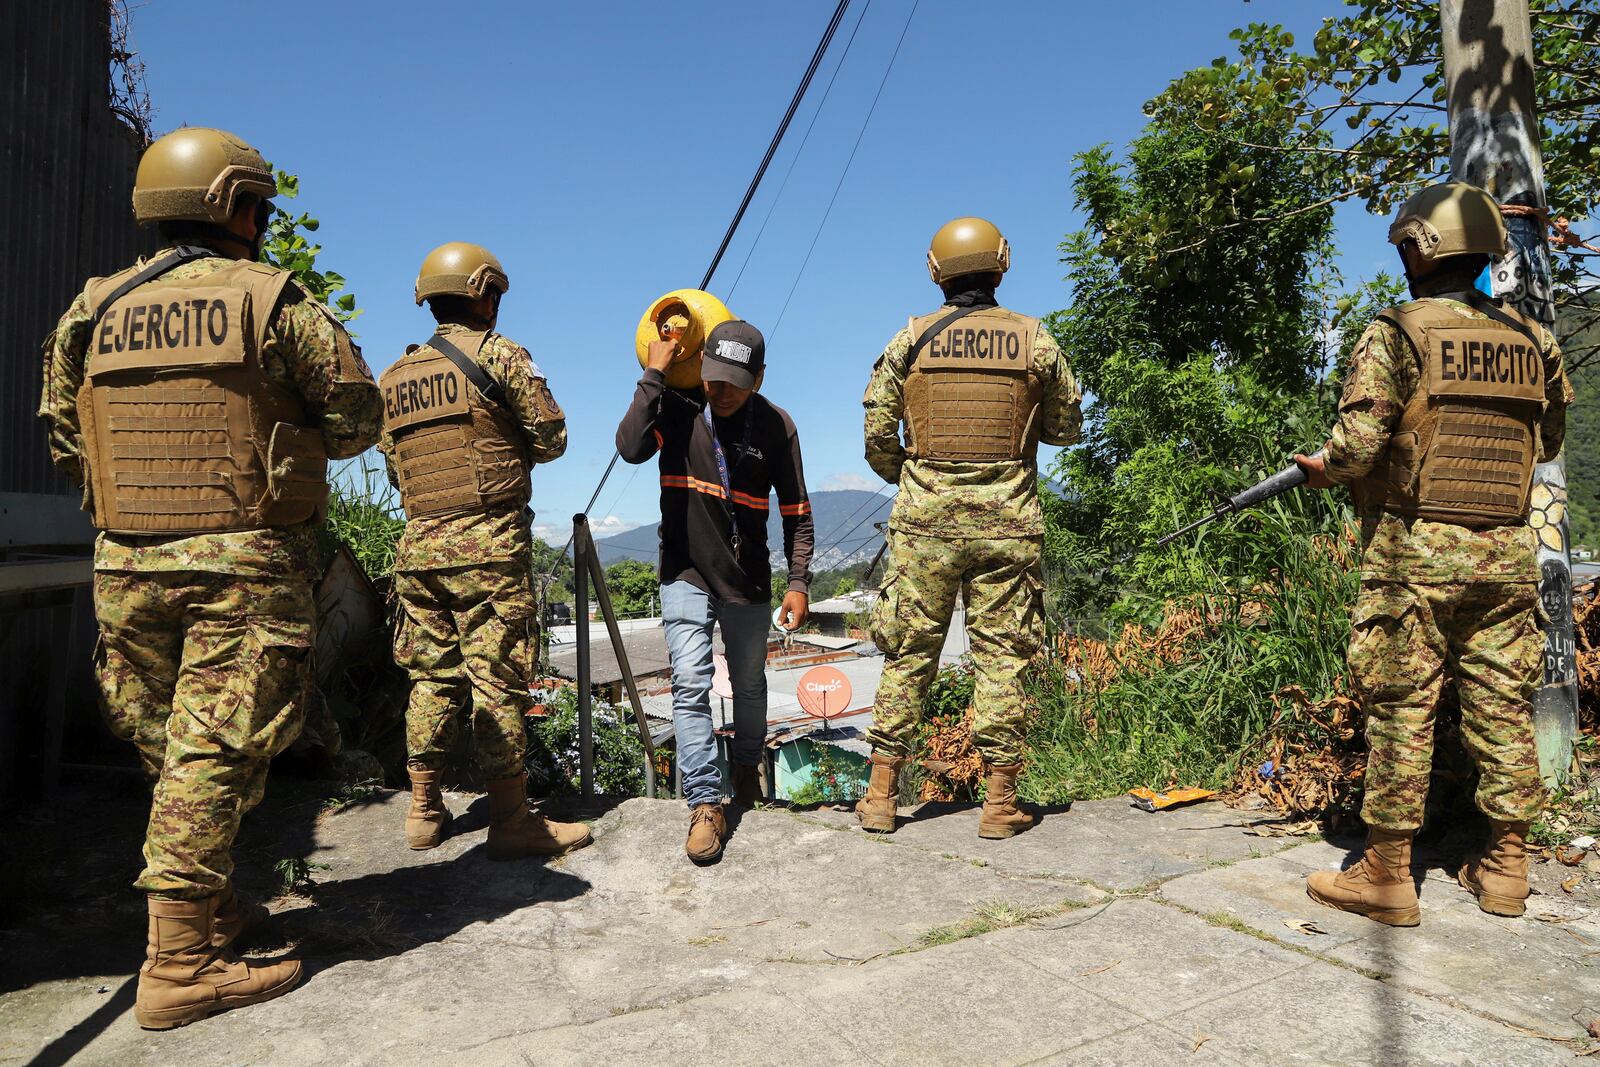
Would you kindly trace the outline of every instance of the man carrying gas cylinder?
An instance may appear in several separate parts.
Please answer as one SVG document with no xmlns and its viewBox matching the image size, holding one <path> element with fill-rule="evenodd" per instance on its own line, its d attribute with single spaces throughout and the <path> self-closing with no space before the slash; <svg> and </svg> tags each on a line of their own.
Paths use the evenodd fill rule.
<svg viewBox="0 0 1600 1067">
<path fill-rule="evenodd" d="M 1401 927 L 1420 923 L 1419 903 L 1411 870 L 1412 839 L 1422 822 L 1432 760 L 1435 714 L 1447 676 L 1459 695 L 1462 737 L 1480 772 L 1475 801 L 1492 826 L 1486 848 L 1457 874 L 1485 912 L 1511 917 L 1523 915 L 1529 890 L 1525 836 L 1544 799 L 1533 735 L 1531 699 L 1539 681 L 1543 641 L 1539 624 L 1535 533 L 1526 523 L 1534 465 L 1559 453 L 1572 394 L 1554 338 L 1540 324 L 1475 290 L 1475 279 L 1492 260 L 1507 253 L 1507 234 L 1499 207 L 1483 189 L 1450 182 L 1422 190 L 1404 204 L 1389 232 L 1405 268 L 1414 301 L 1380 313 L 1358 341 L 1346 377 L 1337 422 L 1321 455 L 1296 457 L 1312 488 L 1349 485 L 1362 528 L 1361 589 L 1354 608 L 1347 660 L 1366 714 L 1369 751 L 1362 816 L 1370 834 L 1364 856 L 1347 871 L 1312 873 L 1307 893 L 1319 903 Z"/>
<path fill-rule="evenodd" d="M 771 576 L 767 535 L 770 496 L 777 492 L 789 581 L 779 611 L 780 626 L 795 630 L 807 619 L 813 527 L 797 431 L 788 413 L 757 393 L 764 373 L 764 338 L 752 324 L 734 319 L 683 335 L 691 317 L 663 321 L 663 334 L 644 349 L 646 368 L 615 437 L 621 458 L 634 465 L 659 455 L 661 490 L 660 575 L 663 618 L 672 669 L 674 727 L 680 783 L 691 814 L 685 852 L 695 864 L 714 863 L 722 854 L 727 832 L 709 697 L 713 678 L 713 627 L 720 623 L 732 687 L 735 735 L 731 755 L 734 804 L 750 808 L 759 798 L 759 770 L 767 729 L 766 657 L 771 618 Z M 698 388 L 691 386 L 697 339 L 704 338 Z M 690 299 L 716 299 L 690 290 Z"/>
<path fill-rule="evenodd" d="M 945 305 L 898 332 L 878 359 L 864 397 L 866 462 L 899 491 L 888 526 L 889 563 L 870 619 L 872 636 L 886 656 L 870 734 L 873 750 L 868 794 L 855 809 L 864 829 L 888 834 L 896 829 L 897 776 L 909 757 L 959 593 L 963 599 L 976 673 L 973 740 L 983 759 L 986 791 L 978 832 L 984 838 L 1009 838 L 1034 823 L 1015 801 L 1022 763 L 1024 704 L 1021 674 L 1042 644 L 1042 513 L 1038 495 L 1037 444 L 1070 445 L 1081 427 L 1080 391 L 1064 355 L 1039 321 L 999 307 L 994 293 L 1009 265 L 1009 245 L 996 227 L 981 218 L 959 218 L 937 231 L 926 259 L 932 279 L 944 291 Z"/>
<path fill-rule="evenodd" d="M 452 241 L 435 249 L 423 261 L 413 293 L 419 305 L 426 301 L 438 325 L 430 340 L 410 348 L 380 379 L 384 402 L 382 449 L 408 519 L 394 564 L 394 587 L 399 603 L 394 656 L 413 681 L 407 714 L 408 769 L 413 795 L 404 830 L 411 849 L 431 849 L 443 841 L 451 816 L 442 799 L 440 775 L 452 747 L 457 711 L 468 706 L 475 726 L 476 756 L 491 801 L 486 853 L 491 861 L 559 854 L 590 843 L 588 827 L 551 821 L 529 808 L 524 767 L 525 719 L 531 708 L 530 684 L 539 645 L 535 601 L 532 593 L 531 468 L 562 456 L 567 442 L 564 415 L 527 350 L 495 331 L 500 301 L 510 282 L 499 261 L 480 245 Z"/>
</svg>

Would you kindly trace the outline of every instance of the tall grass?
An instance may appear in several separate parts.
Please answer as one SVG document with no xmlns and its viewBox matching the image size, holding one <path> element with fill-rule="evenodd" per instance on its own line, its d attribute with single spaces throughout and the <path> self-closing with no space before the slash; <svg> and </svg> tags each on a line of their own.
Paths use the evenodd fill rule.
<svg viewBox="0 0 1600 1067">
<path fill-rule="evenodd" d="M 388 576 L 392 572 L 398 540 L 406 525 L 395 491 L 389 483 L 383 459 L 371 450 L 341 466 L 332 477 L 326 528 L 327 533 L 348 547 L 369 576 L 375 580 Z"/>
<path fill-rule="evenodd" d="M 1101 655 L 1069 667 L 1060 653 L 1070 649 L 1064 640 L 1030 685 L 1036 708 L 1030 727 L 1030 770 L 1022 786 L 1026 798 L 1043 803 L 1116 794 L 1135 786 L 1226 787 L 1242 762 L 1258 755 L 1269 735 L 1286 734 L 1294 740 L 1320 744 L 1324 731 L 1293 696 L 1302 692 L 1312 703 L 1330 695 L 1343 672 L 1350 609 L 1357 589 L 1354 533 L 1341 509 L 1302 492 L 1240 519 L 1258 525 L 1257 537 L 1226 539 L 1234 551 L 1226 558 L 1207 557 L 1204 542 L 1187 550 L 1201 555 L 1212 590 L 1154 604 L 1140 604 L 1138 594 L 1124 594 L 1123 607 L 1129 616 L 1168 620 L 1166 629 L 1131 627 Z"/>
</svg>

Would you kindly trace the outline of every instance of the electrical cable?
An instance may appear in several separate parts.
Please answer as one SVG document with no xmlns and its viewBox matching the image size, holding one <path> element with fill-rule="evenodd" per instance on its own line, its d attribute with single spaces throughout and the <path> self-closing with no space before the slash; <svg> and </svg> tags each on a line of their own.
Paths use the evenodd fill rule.
<svg viewBox="0 0 1600 1067">
<path fill-rule="evenodd" d="M 760 241 L 789 182 L 820 115 L 826 104 L 839 74 L 847 59 L 860 28 L 870 10 L 872 0 L 867 0 L 848 40 L 839 62 L 834 68 L 818 106 L 811 118 L 801 142 L 791 159 L 782 181 L 768 208 L 761 225 L 749 247 L 733 282 L 728 291 L 727 302 L 731 303 L 735 292 L 756 248 Z"/>
<path fill-rule="evenodd" d="M 840 0 L 822 37 L 756 172 L 747 189 L 698 288 L 706 289 L 747 209 L 832 40 L 851 0 Z"/>
<path fill-rule="evenodd" d="M 805 271 L 855 158 L 901 49 L 912 20 L 921 1 L 914 0 L 896 45 L 842 172 L 798 272 L 772 329 L 766 338 L 769 345 L 778 332 L 792 298 Z"/>
</svg>

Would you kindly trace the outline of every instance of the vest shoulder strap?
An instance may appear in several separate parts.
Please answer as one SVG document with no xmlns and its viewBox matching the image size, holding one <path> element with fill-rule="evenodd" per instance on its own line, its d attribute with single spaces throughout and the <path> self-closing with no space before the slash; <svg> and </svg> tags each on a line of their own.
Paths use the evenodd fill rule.
<svg viewBox="0 0 1600 1067">
<path fill-rule="evenodd" d="M 503 388 L 491 378 L 474 357 L 481 348 L 488 334 L 473 334 L 477 342 L 471 346 L 474 352 L 470 355 L 437 332 L 424 344 L 439 352 L 452 362 L 490 404 L 509 411 L 509 402 Z"/>
<path fill-rule="evenodd" d="M 919 354 L 933 338 L 958 320 L 980 311 L 990 310 L 996 305 L 975 305 L 952 309 L 949 313 L 935 319 L 915 340 L 907 358 L 906 366 L 908 371 L 914 365 Z"/>
<path fill-rule="evenodd" d="M 167 273 L 183 264 L 197 259 L 217 256 L 213 250 L 199 246 L 184 245 L 175 247 L 169 254 L 152 261 L 128 276 L 99 301 L 94 309 L 91 330 L 114 302 L 138 287 Z"/>
</svg>

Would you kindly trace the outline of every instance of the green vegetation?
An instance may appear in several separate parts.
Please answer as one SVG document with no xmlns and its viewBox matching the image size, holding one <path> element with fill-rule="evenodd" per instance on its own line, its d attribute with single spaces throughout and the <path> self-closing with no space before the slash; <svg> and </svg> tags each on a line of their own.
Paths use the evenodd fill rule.
<svg viewBox="0 0 1600 1067">
<path fill-rule="evenodd" d="M 605 572 L 613 608 L 619 617 L 648 617 L 656 613 L 659 601 L 659 583 L 655 565 L 638 560 L 627 559 L 612 564 Z"/>
<path fill-rule="evenodd" d="M 296 198 L 299 193 L 299 177 L 274 169 L 279 198 L 272 203 L 272 213 L 262 245 L 263 262 L 294 272 L 296 280 L 308 294 L 326 306 L 342 321 L 347 323 L 360 315 L 353 292 L 338 292 L 345 287 L 346 279 L 336 271 L 316 269 L 316 261 L 323 248 L 311 242 L 304 234 L 320 229 L 320 221 L 306 213 L 294 214 L 281 207 L 283 200 Z"/>
<path fill-rule="evenodd" d="M 801 807 L 829 804 L 852 803 L 866 794 L 867 782 L 863 764 L 830 745 L 812 741 L 808 745 L 814 761 L 809 781 L 791 795 L 790 804 Z"/>
<path fill-rule="evenodd" d="M 546 714 L 527 718 L 528 749 L 526 762 L 535 795 L 570 794 L 578 792 L 580 773 L 578 722 L 578 694 L 575 686 L 565 685 L 541 697 Z M 594 741 L 594 772 L 596 789 L 601 794 L 615 796 L 643 796 L 645 791 L 644 750 L 630 709 L 595 700 L 592 706 Z"/>
</svg>

